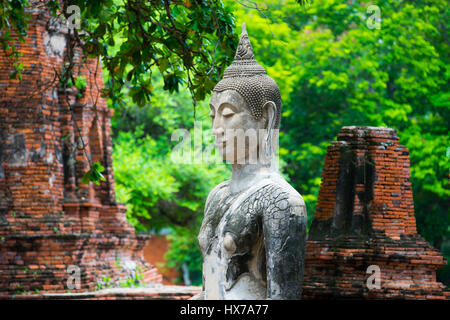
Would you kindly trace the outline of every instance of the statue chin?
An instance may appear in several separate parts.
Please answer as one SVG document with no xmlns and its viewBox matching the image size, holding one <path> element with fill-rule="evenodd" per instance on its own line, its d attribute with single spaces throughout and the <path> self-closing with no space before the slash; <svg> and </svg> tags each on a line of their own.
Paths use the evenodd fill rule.
<svg viewBox="0 0 450 320">
<path fill-rule="evenodd" d="M 235 300 L 286 299 L 300 299 L 302 290 L 307 221 L 305 204 L 301 195 L 284 180 L 273 165 L 273 142 L 278 136 L 276 131 L 279 127 L 281 115 L 281 101 L 279 89 L 275 82 L 254 59 L 253 51 L 244 25 L 234 62 L 225 70 L 224 77 L 216 86 L 211 101 L 211 116 L 213 120 L 213 133 L 216 138 L 218 150 L 229 164 L 242 164 L 232 168 L 232 179 L 221 183 L 210 192 L 206 201 L 203 221 L 198 237 L 199 244 L 203 255 L 203 291 L 192 299 L 231 299 Z M 263 131 L 251 142 L 231 147 L 225 134 L 226 130 L 242 130 L 238 132 Z"/>
<path fill-rule="evenodd" d="M 239 156 L 233 151 L 229 151 L 225 149 L 220 149 L 219 147 L 219 152 L 221 152 L 222 158 L 229 164 L 253 164 L 258 163 L 257 156 L 258 155 L 251 155 L 255 157 L 254 158 L 250 158 L 248 152 L 243 155 Z M 250 160 L 252 159 L 257 159 L 254 161 Z"/>
</svg>

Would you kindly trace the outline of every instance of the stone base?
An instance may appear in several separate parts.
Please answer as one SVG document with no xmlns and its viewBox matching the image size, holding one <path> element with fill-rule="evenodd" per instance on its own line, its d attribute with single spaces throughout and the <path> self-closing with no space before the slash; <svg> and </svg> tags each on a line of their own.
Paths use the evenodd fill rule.
<svg viewBox="0 0 450 320">
<path fill-rule="evenodd" d="M 445 299 L 450 300 L 450 291 L 441 283 L 436 281 L 435 270 L 444 263 L 442 256 L 418 235 L 402 238 L 400 242 L 384 238 L 365 240 L 356 238 L 336 239 L 328 238 L 321 240 L 309 240 L 306 247 L 305 278 L 303 289 L 303 299 Z M 380 289 L 369 289 L 367 283 L 372 273 L 367 271 L 370 265 L 377 265 L 380 269 Z"/>
<path fill-rule="evenodd" d="M 186 300 L 193 296 L 201 292 L 201 287 L 189 286 L 157 286 L 153 288 L 114 288 L 88 292 L 74 293 L 54 293 L 32 294 L 26 294 L 16 295 L 12 297 L 16 300 Z M 10 296 L 8 297 L 0 295 L 0 299 L 11 298 Z"/>
</svg>

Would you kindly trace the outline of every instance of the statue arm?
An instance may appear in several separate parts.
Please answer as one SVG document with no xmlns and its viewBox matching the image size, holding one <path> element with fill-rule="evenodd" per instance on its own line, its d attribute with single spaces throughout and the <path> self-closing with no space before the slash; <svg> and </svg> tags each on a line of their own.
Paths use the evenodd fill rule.
<svg viewBox="0 0 450 320">
<path fill-rule="evenodd" d="M 306 210 L 303 199 L 298 195 L 298 197 L 293 196 L 285 192 L 273 195 L 275 199 L 269 203 L 263 214 L 263 227 L 266 252 L 267 299 L 297 300 L 301 298 L 303 278 L 305 248 L 306 240 L 306 229 L 307 225 Z"/>
<path fill-rule="evenodd" d="M 203 257 L 205 257 L 206 251 L 209 243 L 211 239 L 211 220 L 215 218 L 216 211 L 212 210 L 209 210 L 211 205 L 211 201 L 215 198 L 220 190 L 228 184 L 228 181 L 225 181 L 216 186 L 209 194 L 205 203 L 204 216 L 200 229 L 198 237 L 198 241 Z M 205 300 L 205 283 L 204 274 L 202 274 L 203 278 L 202 285 L 202 291 L 198 294 L 190 298 L 190 300 Z"/>
</svg>

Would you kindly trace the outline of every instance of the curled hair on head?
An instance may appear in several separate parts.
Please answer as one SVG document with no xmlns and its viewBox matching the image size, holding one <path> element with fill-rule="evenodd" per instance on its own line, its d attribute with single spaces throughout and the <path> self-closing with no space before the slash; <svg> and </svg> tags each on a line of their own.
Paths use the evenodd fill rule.
<svg viewBox="0 0 450 320">
<path fill-rule="evenodd" d="M 274 128 L 278 129 L 280 124 L 281 112 L 281 97 L 279 88 L 275 81 L 267 75 L 265 70 L 262 66 L 258 64 L 254 58 L 253 49 L 246 31 L 245 22 L 242 28 L 242 32 L 234 60 L 232 64 L 225 70 L 223 79 L 216 85 L 213 91 L 220 92 L 227 90 L 235 90 L 243 97 L 253 116 L 257 120 L 261 118 L 263 114 L 263 108 L 266 102 L 273 101 L 276 107 L 276 117 L 274 123 Z"/>
</svg>

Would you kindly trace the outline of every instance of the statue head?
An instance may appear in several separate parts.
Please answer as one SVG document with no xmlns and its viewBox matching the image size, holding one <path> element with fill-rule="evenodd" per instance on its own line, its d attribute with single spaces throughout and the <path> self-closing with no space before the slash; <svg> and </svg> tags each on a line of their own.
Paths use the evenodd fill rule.
<svg viewBox="0 0 450 320">
<path fill-rule="evenodd" d="M 261 162 L 261 154 L 264 153 L 268 157 L 273 153 L 272 144 L 280 125 L 281 111 L 281 98 L 279 89 L 275 81 L 267 75 L 265 69 L 254 60 L 253 49 L 246 31 L 246 27 L 244 22 L 241 36 L 233 63 L 225 70 L 223 79 L 214 87 L 210 104 L 211 110 L 210 114 L 213 120 L 213 132 L 217 145 L 226 161 L 233 163 L 248 163 L 249 159 L 257 159 Z M 256 133 L 256 139 L 252 136 Z"/>
</svg>

